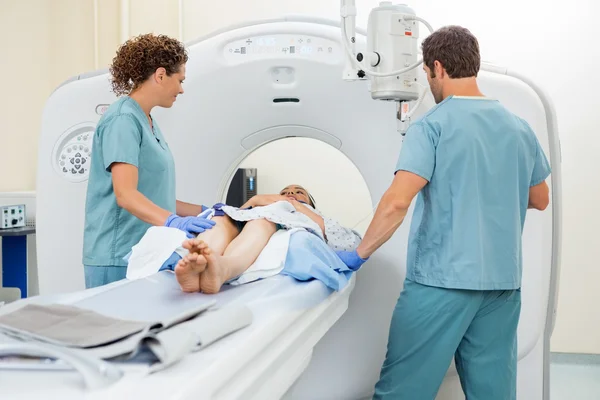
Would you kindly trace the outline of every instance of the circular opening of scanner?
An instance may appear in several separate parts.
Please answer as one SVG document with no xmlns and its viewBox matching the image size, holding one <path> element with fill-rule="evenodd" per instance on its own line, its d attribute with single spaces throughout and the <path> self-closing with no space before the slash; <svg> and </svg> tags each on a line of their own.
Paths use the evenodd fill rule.
<svg viewBox="0 0 600 400">
<path fill-rule="evenodd" d="M 225 198 L 226 202 L 239 202 L 255 194 L 278 194 L 286 185 L 295 184 L 302 186 L 313 196 L 317 209 L 326 216 L 336 220 L 343 226 L 364 234 L 372 217 L 372 200 L 366 183 L 356 166 L 341 152 L 332 146 L 317 139 L 290 137 L 272 141 L 257 148 L 242 160 L 230 178 L 230 183 Z"/>
</svg>

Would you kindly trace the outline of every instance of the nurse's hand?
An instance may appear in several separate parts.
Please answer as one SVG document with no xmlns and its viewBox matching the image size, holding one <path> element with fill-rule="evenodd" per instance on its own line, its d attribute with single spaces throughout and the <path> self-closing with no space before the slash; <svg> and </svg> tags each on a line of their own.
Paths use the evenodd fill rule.
<svg viewBox="0 0 600 400">
<path fill-rule="evenodd" d="M 177 228 L 186 232 L 188 238 L 194 238 L 198 234 L 202 233 L 206 230 L 211 229 L 216 223 L 203 217 L 187 216 L 189 217 L 181 217 L 175 214 L 170 215 L 163 226 Z"/>
<path fill-rule="evenodd" d="M 335 251 L 338 256 L 351 270 L 356 271 L 366 262 L 369 258 L 364 259 L 359 256 L 356 250 L 350 252 L 348 251 Z"/>
</svg>

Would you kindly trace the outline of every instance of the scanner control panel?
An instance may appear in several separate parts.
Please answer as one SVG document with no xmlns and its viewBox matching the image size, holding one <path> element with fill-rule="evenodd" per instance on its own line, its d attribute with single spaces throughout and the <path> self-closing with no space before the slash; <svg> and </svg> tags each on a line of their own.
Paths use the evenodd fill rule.
<svg viewBox="0 0 600 400">
<path fill-rule="evenodd" d="M 26 226 L 26 222 L 25 205 L 13 205 L 9 206 L 0 206 L 0 229 L 7 229 L 24 227 Z"/>
</svg>

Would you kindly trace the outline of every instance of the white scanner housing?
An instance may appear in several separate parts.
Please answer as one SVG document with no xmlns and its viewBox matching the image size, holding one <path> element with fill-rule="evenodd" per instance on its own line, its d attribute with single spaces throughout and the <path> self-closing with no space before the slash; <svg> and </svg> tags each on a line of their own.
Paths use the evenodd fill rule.
<svg viewBox="0 0 600 400">
<path fill-rule="evenodd" d="M 396 131 L 396 103 L 372 100 L 366 80 L 350 82 L 341 79 L 346 60 L 340 39 L 340 24 L 335 22 L 291 17 L 237 25 L 190 43 L 185 92 L 171 109 L 155 109 L 152 114 L 164 133 L 176 161 L 178 200 L 207 204 L 225 200 L 227 187 L 238 165 L 251 151 L 269 142 L 288 137 L 307 137 L 317 139 L 344 153 L 355 164 L 366 181 L 374 206 L 390 185 L 403 137 Z M 49 98 L 44 111 L 39 146 L 37 193 L 37 239 L 40 294 L 56 294 L 84 289 L 82 250 L 84 211 L 91 139 L 103 109 L 116 100 L 110 89 L 108 72 L 104 70 L 77 77 L 60 86 Z M 287 399 L 360 399 L 371 395 L 384 358 L 391 315 L 405 278 L 407 238 L 411 221 L 410 212 L 399 231 L 359 270 L 347 311 L 314 347 L 306 350 L 304 371 L 298 380 L 278 375 L 278 380 L 288 386 Z M 560 167 L 558 145 L 551 105 L 538 90 L 498 68 L 496 72 L 481 72 L 478 80 L 481 90 L 529 122 L 549 158 L 554 172 L 550 180 L 553 201 L 546 212 L 529 212 L 524 229 L 522 310 L 518 333 L 518 399 L 531 400 L 547 398 L 548 345 L 554 319 L 560 240 Z M 384 51 L 391 59 L 383 58 L 379 68 L 385 72 L 415 61 L 417 27 L 397 22 L 395 9 L 390 15 L 383 6 L 372 13 L 369 28 L 374 30 L 367 44 L 364 30 L 357 33 L 357 44 L 372 51 Z M 399 94 L 416 99 L 417 89 L 393 77 L 372 80 L 373 97 L 382 99 Z M 455 369 L 451 367 L 438 399 L 463 399 Z M 426 86 L 424 74 L 418 69 L 410 74 Z M 418 112 L 423 112 L 434 104 L 428 96 Z M 155 381 L 167 385 L 158 372 Z M 152 398 L 149 388 L 143 396 Z M 152 388 L 151 379 L 144 387 Z M 390 49 L 407 49 L 398 53 Z"/>
</svg>

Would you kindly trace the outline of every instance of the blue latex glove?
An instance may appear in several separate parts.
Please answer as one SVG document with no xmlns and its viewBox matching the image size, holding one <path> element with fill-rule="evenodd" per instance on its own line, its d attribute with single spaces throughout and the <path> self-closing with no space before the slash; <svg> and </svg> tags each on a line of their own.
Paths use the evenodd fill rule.
<svg viewBox="0 0 600 400">
<path fill-rule="evenodd" d="M 185 231 L 188 238 L 194 238 L 198 234 L 210 229 L 215 225 L 214 221 L 206 219 L 205 217 L 191 217 L 193 216 L 185 217 L 181 217 L 175 214 L 171 214 L 168 218 L 163 226 L 177 228 L 183 231 Z"/>
<path fill-rule="evenodd" d="M 364 259 L 359 256 L 356 250 L 350 252 L 348 251 L 335 251 L 338 256 L 351 270 L 356 271 L 366 262 L 369 258 Z"/>
</svg>

